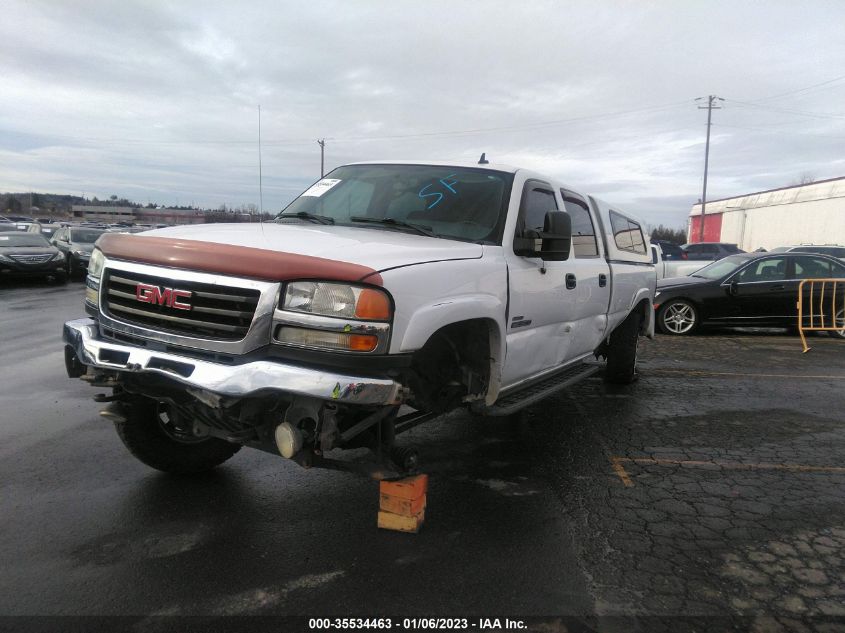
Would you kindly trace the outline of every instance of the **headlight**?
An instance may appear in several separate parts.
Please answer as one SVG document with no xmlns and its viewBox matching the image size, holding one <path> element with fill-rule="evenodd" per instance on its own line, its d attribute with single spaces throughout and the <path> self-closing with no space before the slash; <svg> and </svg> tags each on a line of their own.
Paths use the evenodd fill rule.
<svg viewBox="0 0 845 633">
<path fill-rule="evenodd" d="M 65 259 L 65 256 L 63 252 L 59 250 L 55 255 L 54 258 L 57 261 L 61 261 Z"/>
<path fill-rule="evenodd" d="M 661 293 L 660 291 L 657 291 L 654 296 L 654 298 L 660 297 Z"/>
<path fill-rule="evenodd" d="M 86 257 L 90 256 L 90 252 L 89 252 L 85 250 L 78 249 L 80 250 L 73 250 L 73 254 L 74 254 L 79 257 Z"/>
<path fill-rule="evenodd" d="M 389 321 L 392 315 L 389 297 L 385 292 L 377 289 L 325 282 L 294 282 L 287 285 L 281 309 L 324 316 L 370 320 Z"/>
<path fill-rule="evenodd" d="M 12 260 L 8 257 L 4 255 L 0 254 L 0 261 L 7 262 L 11 262 L 14 260 Z"/>
<path fill-rule="evenodd" d="M 99 278 L 101 275 L 104 263 L 104 257 L 102 251 L 98 249 L 94 249 L 90 258 L 87 271 L 89 276 L 92 277 Z"/>
</svg>

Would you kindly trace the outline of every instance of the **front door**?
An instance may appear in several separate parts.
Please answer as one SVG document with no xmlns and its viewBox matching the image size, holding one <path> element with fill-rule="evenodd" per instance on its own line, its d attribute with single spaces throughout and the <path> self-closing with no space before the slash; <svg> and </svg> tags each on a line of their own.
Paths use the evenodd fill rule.
<svg viewBox="0 0 845 633">
<path fill-rule="evenodd" d="M 776 324 L 787 324 L 795 316 L 796 291 L 797 283 L 787 277 L 787 257 L 781 256 L 755 260 L 736 274 L 730 281 L 737 281 L 736 292 L 732 297 L 736 315 L 735 321 L 738 326 L 746 323 L 750 325 L 763 323 Z"/>
<path fill-rule="evenodd" d="M 577 281 L 573 287 L 571 278 L 567 289 L 567 275 L 575 275 L 572 256 L 568 261 L 544 261 L 539 258 L 518 256 L 506 247 L 508 269 L 509 301 L 507 332 L 507 347 L 502 385 L 506 387 L 561 364 L 573 357 L 574 327 L 574 298 L 577 291 Z M 528 180 L 524 186 L 515 235 L 505 237 L 506 241 L 523 235 L 526 230 L 543 231 L 546 212 L 560 209 L 559 198 L 549 183 L 537 180 Z"/>
</svg>

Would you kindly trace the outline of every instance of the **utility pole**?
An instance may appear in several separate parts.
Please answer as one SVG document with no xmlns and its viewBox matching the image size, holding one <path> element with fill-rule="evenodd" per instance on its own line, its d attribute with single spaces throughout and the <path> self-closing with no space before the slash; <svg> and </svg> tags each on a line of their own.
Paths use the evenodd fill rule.
<svg viewBox="0 0 845 633">
<path fill-rule="evenodd" d="M 260 198 L 259 213 L 259 221 L 261 221 L 263 217 L 263 192 L 262 169 L 261 142 L 261 109 L 259 104 L 258 106 L 258 147 L 259 169 L 259 194 Z"/>
<path fill-rule="evenodd" d="M 320 147 L 320 154 L 321 156 L 320 161 L 320 168 L 321 180 L 324 176 L 324 157 L 325 139 L 320 139 L 316 141 Z"/>
<path fill-rule="evenodd" d="M 707 191 L 707 183 L 709 159 L 709 151 L 712 109 L 721 109 L 721 106 L 715 105 L 715 101 L 724 101 L 723 98 L 710 94 L 707 98 L 707 106 L 698 105 L 698 109 L 708 109 L 705 157 L 705 161 L 703 185 L 703 191 L 701 203 L 702 205 L 700 218 L 699 237 L 699 242 L 703 242 L 704 240 L 706 197 Z M 700 102 L 704 97 L 695 99 Z"/>
</svg>

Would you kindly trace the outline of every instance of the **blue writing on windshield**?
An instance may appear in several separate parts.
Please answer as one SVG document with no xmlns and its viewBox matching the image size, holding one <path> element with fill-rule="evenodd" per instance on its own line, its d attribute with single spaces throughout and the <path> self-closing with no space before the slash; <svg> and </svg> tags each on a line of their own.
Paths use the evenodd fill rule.
<svg viewBox="0 0 845 633">
<path fill-rule="evenodd" d="M 418 193 L 418 197 L 422 199 L 433 198 L 433 199 L 426 207 L 427 211 L 438 205 L 444 199 L 444 193 L 437 191 L 433 191 L 426 193 L 427 190 L 439 184 L 441 185 L 452 194 L 457 195 L 457 190 L 453 187 L 459 182 L 456 180 L 449 180 L 456 174 L 451 174 L 438 180 L 438 183 L 431 183 L 423 187 Z"/>
</svg>

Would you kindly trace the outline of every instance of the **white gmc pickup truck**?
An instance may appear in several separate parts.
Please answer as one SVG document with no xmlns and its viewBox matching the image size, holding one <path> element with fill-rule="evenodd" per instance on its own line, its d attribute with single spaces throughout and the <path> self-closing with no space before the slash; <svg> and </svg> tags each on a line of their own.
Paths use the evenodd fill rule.
<svg viewBox="0 0 845 633">
<path fill-rule="evenodd" d="M 653 336 L 654 266 L 641 223 L 625 212 L 534 172 L 485 163 L 476 164 L 364 163 L 339 167 L 299 196 L 270 223 L 181 226 L 131 235 L 105 234 L 99 239 L 88 268 L 85 307 L 90 317 L 65 323 L 63 335 L 68 375 L 110 390 L 97 396 L 131 454 L 150 466 L 168 472 L 200 472 L 220 464 L 245 445 L 269 451 L 308 466 L 364 471 L 377 476 L 407 473 L 417 465 L 414 451 L 395 447 L 396 434 L 448 410 L 466 406 L 479 415 L 509 415 L 601 369 L 609 382 L 626 383 L 635 380 L 638 336 Z"/>
</svg>

